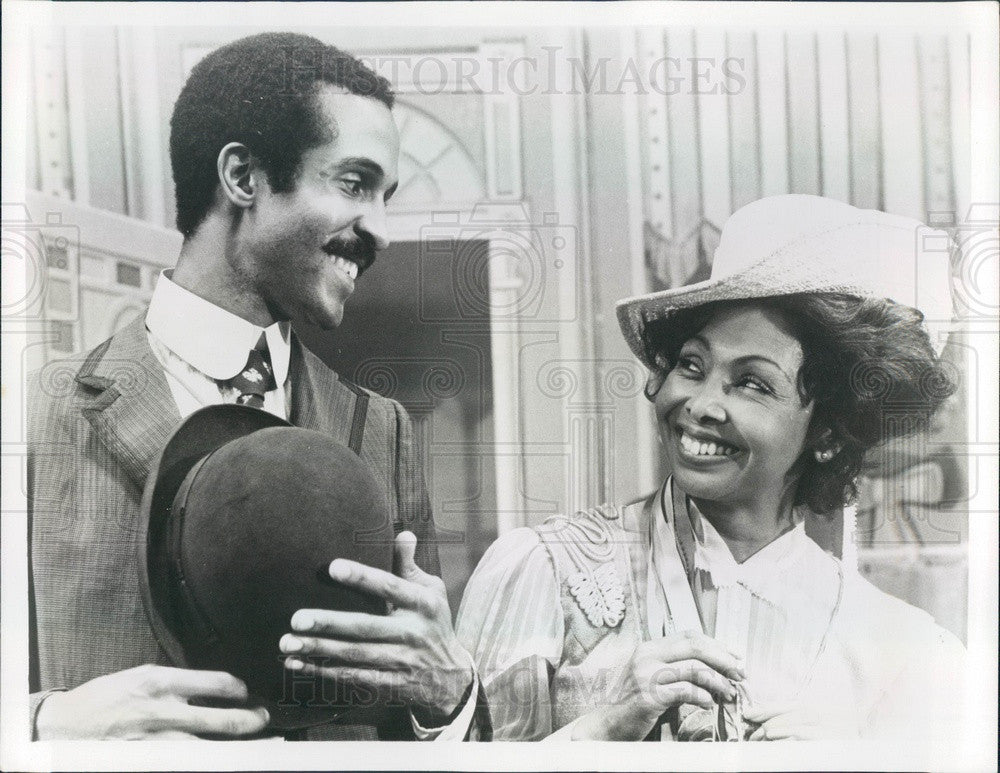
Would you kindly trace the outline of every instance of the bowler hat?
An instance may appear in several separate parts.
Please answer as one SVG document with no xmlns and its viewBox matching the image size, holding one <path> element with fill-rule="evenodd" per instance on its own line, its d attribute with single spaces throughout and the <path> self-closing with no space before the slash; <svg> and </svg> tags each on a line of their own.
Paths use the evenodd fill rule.
<svg viewBox="0 0 1000 773">
<path fill-rule="evenodd" d="M 390 572 L 392 563 L 393 530 L 386 498 L 370 469 L 352 450 L 313 430 L 295 427 L 267 412 L 236 404 L 205 407 L 182 421 L 157 458 L 144 488 L 137 546 L 140 584 L 145 608 L 158 641 L 176 667 L 225 671 L 245 681 L 253 702 L 267 707 L 273 730 L 293 730 L 334 721 L 372 696 L 350 694 L 351 687 L 285 670 L 278 640 L 291 629 L 290 618 L 300 607 L 385 614 L 384 601 L 333 581 L 326 570 L 331 560 L 343 556 Z"/>
<path fill-rule="evenodd" d="M 656 367 L 644 336 L 648 322 L 668 320 L 675 311 L 716 301 L 750 299 L 805 293 L 834 293 L 889 300 L 921 310 L 935 347 L 940 353 L 952 314 L 950 283 L 950 237 L 943 231 L 932 229 L 916 220 L 873 210 L 863 210 L 832 199 L 809 195 L 789 194 L 759 199 L 734 212 L 724 224 L 709 280 L 620 300 L 615 308 L 622 332 L 632 352 L 650 368 Z"/>
</svg>

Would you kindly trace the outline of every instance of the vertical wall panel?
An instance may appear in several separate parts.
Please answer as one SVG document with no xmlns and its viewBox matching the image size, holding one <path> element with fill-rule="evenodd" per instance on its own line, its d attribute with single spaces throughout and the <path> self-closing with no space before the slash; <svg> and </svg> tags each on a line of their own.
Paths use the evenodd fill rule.
<svg viewBox="0 0 1000 773">
<path fill-rule="evenodd" d="M 669 239 L 673 234 L 673 220 L 670 178 L 671 171 L 669 147 L 669 136 L 666 93 L 672 73 L 668 71 L 665 50 L 664 31 L 659 28 L 642 30 L 635 37 L 635 47 L 628 50 L 639 60 L 643 87 L 646 99 L 636 99 L 642 148 L 638 149 L 639 156 L 643 156 L 643 174 L 648 194 L 645 198 L 647 220 L 658 233 Z M 632 91 L 627 89 L 625 97 L 631 102 Z"/>
<path fill-rule="evenodd" d="M 848 115 L 846 43 L 843 31 L 819 32 L 817 41 L 818 55 L 821 166 L 823 183 L 822 195 L 846 202 L 850 200 L 849 127 Z"/>
<path fill-rule="evenodd" d="M 39 125 L 38 102 L 36 92 L 37 75 L 34 65 L 33 57 L 28 57 L 26 64 L 28 83 L 31 84 L 27 90 L 27 126 L 26 161 L 25 165 L 26 175 L 26 188 L 34 190 L 41 190 L 39 133 L 40 129 Z"/>
<path fill-rule="evenodd" d="M 796 193 L 819 194 L 821 190 L 819 139 L 819 111 L 818 107 L 816 37 L 814 33 L 788 33 L 786 54 L 790 186 L 790 191 Z"/>
<path fill-rule="evenodd" d="M 684 82 L 682 86 L 668 96 L 668 129 L 673 211 L 673 235 L 680 240 L 697 227 L 701 219 L 701 175 L 699 154 L 698 119 L 696 100 L 689 82 Z M 679 61 L 682 67 L 689 67 L 695 55 L 693 29 L 672 29 L 667 31 L 666 53 L 669 58 Z"/>
<path fill-rule="evenodd" d="M 87 27 L 79 38 L 82 50 L 78 52 L 78 59 L 87 76 L 83 84 L 85 92 L 82 104 L 83 112 L 82 124 L 86 130 L 88 154 L 87 163 L 90 195 L 89 204 L 93 207 L 122 214 L 128 214 L 125 183 L 124 150 L 125 146 L 122 132 L 121 81 L 118 65 L 116 29 L 109 27 Z"/>
<path fill-rule="evenodd" d="M 34 100 L 38 110 L 37 130 L 39 161 L 38 173 L 39 189 L 48 194 L 69 198 L 73 196 L 72 166 L 69 146 L 65 70 L 65 43 L 62 29 L 54 27 L 47 29 L 33 28 L 33 44 Z"/>
<path fill-rule="evenodd" d="M 757 33 L 757 69 L 756 78 L 759 84 L 762 195 L 767 196 L 788 193 L 788 170 L 787 115 L 785 93 L 785 56 L 784 33 L 768 29 Z"/>
<path fill-rule="evenodd" d="M 136 184 L 137 210 L 133 214 L 155 224 L 168 227 L 165 202 L 162 193 L 164 186 L 172 184 L 172 177 L 163 163 L 168 133 L 161 120 L 158 91 L 160 80 L 156 50 L 156 31 L 143 26 L 121 30 L 124 51 L 132 71 L 131 93 L 124 93 L 123 100 L 131 105 L 133 122 L 125 125 L 125 133 L 132 135 L 131 149 L 133 154 L 125 161 Z"/>
<path fill-rule="evenodd" d="M 896 214 L 924 219 L 922 154 L 920 132 L 921 128 L 915 39 L 912 34 L 887 33 L 879 36 L 879 69 L 883 166 L 883 201 L 885 209 Z"/>
<path fill-rule="evenodd" d="M 874 34 L 849 33 L 847 37 L 848 91 L 850 110 L 851 203 L 862 208 L 882 208 L 881 157 L 880 147 L 881 135 L 879 105 L 878 54 L 876 38 Z"/>
<path fill-rule="evenodd" d="M 82 59 L 85 46 L 84 40 L 87 33 L 85 29 L 71 27 L 66 30 L 66 57 L 67 107 L 69 142 L 71 147 L 71 153 L 74 200 L 79 203 L 90 204 L 90 147 L 91 140 L 88 130 L 86 112 L 87 96 L 87 83 L 90 76 Z"/>
<path fill-rule="evenodd" d="M 957 218 L 960 222 L 966 215 L 971 202 L 970 156 L 971 152 L 970 121 L 970 62 L 969 58 L 970 38 L 964 34 L 951 34 L 949 38 L 950 101 L 955 189 L 955 202 Z"/>
<path fill-rule="evenodd" d="M 729 145 L 728 96 L 723 92 L 722 65 L 726 55 L 726 33 L 721 30 L 698 30 L 696 36 L 696 52 L 698 73 L 709 73 L 709 77 L 696 79 L 695 84 L 698 95 L 697 103 L 700 140 L 699 144 L 702 176 L 703 217 L 720 227 L 731 212 Z"/>
<path fill-rule="evenodd" d="M 923 160 L 923 194 L 925 211 L 935 213 L 954 212 L 955 206 L 951 132 L 950 115 L 950 75 L 947 38 L 943 36 L 924 36 L 917 39 L 917 64 L 921 122 L 920 135 Z"/>
<path fill-rule="evenodd" d="M 733 211 L 761 197 L 760 140 L 760 126 L 758 110 L 758 87 L 755 37 L 753 33 L 740 30 L 728 32 L 727 49 L 728 57 L 733 64 L 740 61 L 745 84 L 728 96 L 729 119 L 730 161 L 732 182 L 731 207 Z"/>
</svg>

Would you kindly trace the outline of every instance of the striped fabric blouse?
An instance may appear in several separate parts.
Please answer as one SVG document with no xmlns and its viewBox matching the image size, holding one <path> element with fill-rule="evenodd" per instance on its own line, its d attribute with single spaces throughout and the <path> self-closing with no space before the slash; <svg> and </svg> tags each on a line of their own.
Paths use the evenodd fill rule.
<svg viewBox="0 0 1000 773">
<path fill-rule="evenodd" d="M 690 512 L 694 543 L 693 577 L 681 576 L 697 607 L 694 626 L 703 618 L 705 631 L 743 656 L 750 703 L 798 706 L 824 713 L 816 722 L 834 738 L 845 732 L 871 738 L 948 739 L 961 718 L 965 653 L 961 643 L 922 612 L 877 589 L 810 540 L 801 522 L 742 563 L 737 563 L 722 538 L 707 520 Z M 490 703 L 495 740 L 538 740 L 561 729 L 555 717 L 562 713 L 562 736 L 573 728 L 559 708 L 568 697 L 560 694 L 558 675 L 571 665 L 563 659 L 587 640 L 597 646 L 600 629 L 587 630 L 588 623 L 570 622 L 562 605 L 571 602 L 560 587 L 552 556 L 535 529 L 520 528 L 503 535 L 485 554 L 466 588 L 456 626 L 458 636 L 473 657 Z M 654 639 L 692 626 L 680 616 L 676 593 L 667 599 L 667 567 L 677 568 L 673 515 L 670 497 L 661 497 L 662 508 L 654 508 L 647 539 L 626 547 L 635 563 L 643 550 L 648 557 L 647 583 L 637 590 L 646 620 L 646 631 L 634 625 L 636 609 L 629 600 L 624 622 L 613 630 L 619 644 L 603 651 L 602 658 L 613 654 L 620 668 L 643 636 Z M 601 659 L 596 669 L 616 666 Z"/>
</svg>

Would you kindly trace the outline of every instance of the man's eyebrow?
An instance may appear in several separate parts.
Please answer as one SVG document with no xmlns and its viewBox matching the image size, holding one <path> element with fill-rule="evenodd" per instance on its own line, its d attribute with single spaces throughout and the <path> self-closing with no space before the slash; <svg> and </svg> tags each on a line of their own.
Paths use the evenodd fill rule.
<svg viewBox="0 0 1000 773">
<path fill-rule="evenodd" d="M 338 160 L 335 165 L 340 168 L 349 167 L 359 168 L 363 171 L 371 175 L 381 178 L 385 176 L 385 172 L 379 164 L 368 158 L 362 157 L 347 157 Z"/>
<path fill-rule="evenodd" d="M 385 177 L 385 173 L 382 167 L 377 163 L 368 158 L 362 157 L 347 157 L 336 161 L 335 166 L 340 169 L 350 168 L 358 170 L 367 175 L 377 180 L 383 180 Z M 396 191 L 400 182 L 397 179 L 386 191 L 384 195 L 384 200 L 388 201 Z"/>
</svg>

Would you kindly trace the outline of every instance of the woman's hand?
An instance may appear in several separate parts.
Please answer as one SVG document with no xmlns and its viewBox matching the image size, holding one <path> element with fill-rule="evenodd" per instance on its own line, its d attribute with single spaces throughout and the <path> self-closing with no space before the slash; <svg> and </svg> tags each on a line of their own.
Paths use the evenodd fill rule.
<svg viewBox="0 0 1000 773">
<path fill-rule="evenodd" d="M 574 724 L 573 739 L 642 740 L 652 729 L 665 710 L 681 704 L 692 704 L 708 708 L 714 706 L 717 700 L 732 700 L 735 696 L 735 689 L 730 680 L 739 680 L 745 676 L 737 656 L 717 641 L 698 631 L 685 631 L 641 644 L 635 649 L 619 680 L 608 704 L 587 714 Z"/>
<path fill-rule="evenodd" d="M 857 716 L 846 707 L 836 708 L 832 706 L 807 706 L 799 704 L 790 704 L 782 705 L 757 703 L 744 710 L 744 719 L 760 725 L 748 738 L 752 741 L 798 740 L 822 740 L 859 738 L 859 731 Z"/>
</svg>

